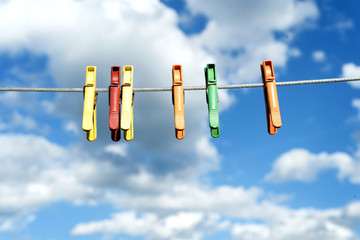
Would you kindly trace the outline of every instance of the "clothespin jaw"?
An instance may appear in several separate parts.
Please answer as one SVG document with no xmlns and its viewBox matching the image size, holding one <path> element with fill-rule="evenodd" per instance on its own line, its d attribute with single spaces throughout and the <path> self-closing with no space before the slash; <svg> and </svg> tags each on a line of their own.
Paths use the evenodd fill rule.
<svg viewBox="0 0 360 240">
<path fill-rule="evenodd" d="M 83 130 L 87 132 L 87 138 L 90 142 L 95 140 L 97 136 L 96 121 L 96 102 L 97 98 L 96 85 L 96 67 L 94 66 L 87 66 L 86 71 L 86 80 L 84 88 L 84 98 L 83 119 L 82 126 Z"/>
<path fill-rule="evenodd" d="M 175 135 L 178 140 L 183 139 L 185 135 L 185 127 L 184 106 L 184 94 L 183 83 L 182 70 L 182 66 L 180 65 L 173 65 L 172 70 L 173 85 L 172 90 L 172 96 L 174 108 L 175 131 Z"/>
<path fill-rule="evenodd" d="M 109 88 L 109 128 L 111 131 L 111 137 L 113 141 L 119 141 L 121 137 L 120 130 L 120 106 L 121 84 L 121 67 L 119 66 L 112 66 L 111 69 L 111 84 Z"/>
<path fill-rule="evenodd" d="M 277 128 L 280 128 L 282 125 L 279 105 L 277 92 L 275 79 L 273 66 L 272 61 L 268 60 L 263 62 L 261 65 L 262 77 L 264 85 L 264 93 L 266 109 L 267 120 L 268 126 L 268 130 L 269 134 L 274 135 L 277 133 Z"/>
<path fill-rule="evenodd" d="M 214 64 L 207 64 L 207 65 L 204 69 L 205 73 L 206 91 L 206 96 L 208 105 L 209 117 L 209 124 L 211 131 L 211 135 L 215 138 L 219 137 L 220 133 L 219 121 L 218 102 L 218 92 L 216 74 L 216 65 Z"/>
<path fill-rule="evenodd" d="M 129 141 L 133 139 L 134 132 L 133 125 L 133 101 L 134 97 L 133 88 L 133 66 L 124 66 L 123 71 L 123 79 L 122 92 L 121 99 L 122 103 L 121 112 L 121 127 L 124 131 L 124 136 L 125 140 Z"/>
</svg>

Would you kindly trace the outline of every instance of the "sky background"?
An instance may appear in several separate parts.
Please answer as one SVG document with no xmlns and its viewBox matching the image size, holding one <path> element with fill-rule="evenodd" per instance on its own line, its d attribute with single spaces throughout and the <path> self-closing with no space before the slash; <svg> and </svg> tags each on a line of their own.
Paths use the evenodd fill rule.
<svg viewBox="0 0 360 240">
<path fill-rule="evenodd" d="M 32 93 L 0 92 L 0 240 L 202 240 L 232 239 L 237 240 L 316 240 L 321 239 L 352 240 L 360 238 L 360 82 L 277 87 L 283 126 L 274 137 L 267 133 L 263 89 L 219 90 L 220 127 L 221 135 L 216 139 L 211 138 L 208 122 L 207 106 L 204 91 L 187 91 L 185 99 L 185 138 L 180 141 L 175 138 L 171 92 L 136 93 L 134 103 L 134 141 L 112 142 L 108 128 L 108 95 L 100 92 L 98 100 L 98 139 L 90 144 L 81 128 L 83 100 L 82 93 Z M 360 76 L 359 41 L 359 0 L 321 0 L 256 0 L 252 1 L 180 0 L 58 0 L 48 1 L 0 0 L 0 87 L 83 87 L 86 66 L 97 66 L 97 86 L 107 88 L 110 83 L 110 68 L 114 65 L 134 65 L 134 88 L 172 86 L 171 67 L 175 64 L 183 64 L 184 86 L 204 85 L 204 67 L 209 63 L 216 63 L 219 84 L 261 83 L 260 63 L 265 60 L 273 60 L 277 82 L 286 81 Z"/>
</svg>

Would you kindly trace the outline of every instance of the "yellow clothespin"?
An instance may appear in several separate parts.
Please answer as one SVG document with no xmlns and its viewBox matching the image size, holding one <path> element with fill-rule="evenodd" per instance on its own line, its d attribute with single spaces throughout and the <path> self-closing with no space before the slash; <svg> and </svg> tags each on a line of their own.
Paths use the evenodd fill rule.
<svg viewBox="0 0 360 240">
<path fill-rule="evenodd" d="M 133 139 L 134 130 L 133 129 L 133 101 L 134 97 L 133 88 L 133 66 L 124 66 L 123 71 L 123 82 L 121 94 L 122 94 L 121 119 L 121 127 L 124 131 L 124 136 L 125 140 L 129 141 Z"/>
<path fill-rule="evenodd" d="M 90 142 L 95 140 L 97 136 L 96 119 L 96 102 L 98 93 L 96 91 L 96 67 L 94 66 L 87 66 L 86 71 L 86 82 L 84 88 L 84 98 L 83 119 L 82 126 L 83 130 L 87 132 L 87 138 Z"/>
</svg>

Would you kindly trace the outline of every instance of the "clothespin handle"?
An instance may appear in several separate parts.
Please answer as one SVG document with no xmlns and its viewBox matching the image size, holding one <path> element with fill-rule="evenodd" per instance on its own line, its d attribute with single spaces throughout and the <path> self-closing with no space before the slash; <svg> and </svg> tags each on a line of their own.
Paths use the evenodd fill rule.
<svg viewBox="0 0 360 240">
<path fill-rule="evenodd" d="M 122 101 L 121 122 L 121 128 L 124 130 L 129 130 L 130 128 L 131 114 L 131 109 L 133 94 L 132 77 L 133 79 L 133 67 L 131 66 L 125 66 L 123 70 L 123 76 L 122 97 Z"/>
<path fill-rule="evenodd" d="M 87 66 L 86 71 L 86 79 L 84 89 L 84 99 L 83 116 L 82 127 L 84 131 L 87 131 L 87 139 L 90 141 L 94 141 L 96 138 L 97 133 L 96 124 L 96 102 L 97 98 L 96 87 L 96 67 L 94 66 Z"/>
<path fill-rule="evenodd" d="M 129 141 L 133 139 L 133 101 L 134 97 L 133 86 L 133 66 L 124 66 L 123 71 L 123 79 L 122 92 L 121 99 L 122 103 L 121 112 L 121 127 L 124 131 L 124 138 L 128 141 Z"/>
<path fill-rule="evenodd" d="M 216 74 L 216 68 L 215 64 L 207 64 L 207 66 L 204 70 L 205 72 L 206 90 L 206 94 L 208 106 L 209 116 L 209 123 L 211 130 L 211 134 L 213 138 L 219 137 L 220 133 L 219 122 L 218 101 L 218 92 Z"/>
<path fill-rule="evenodd" d="M 97 102 L 98 92 L 95 92 L 95 94 L 93 106 L 93 125 L 91 129 L 92 130 L 87 131 L 87 140 L 90 141 L 95 141 L 97 137 L 97 109 L 96 111 L 97 107 L 96 102 Z"/>
<path fill-rule="evenodd" d="M 121 67 L 119 66 L 115 66 L 111 67 L 111 84 L 109 88 L 109 129 L 115 131 L 119 129 L 120 125 L 120 108 L 121 82 Z"/>
<path fill-rule="evenodd" d="M 124 131 L 124 136 L 125 140 L 130 141 L 134 138 L 134 134 L 133 119 L 133 109 L 134 95 L 135 95 L 133 92 L 132 98 L 132 102 L 130 112 L 130 126 L 129 130 Z"/>
<path fill-rule="evenodd" d="M 173 98 L 174 112 L 175 130 L 175 134 L 177 139 L 183 139 L 185 135 L 185 126 L 184 105 L 184 92 L 183 85 L 182 66 L 180 65 L 173 65 L 172 71 L 173 83 L 172 94 Z"/>
<path fill-rule="evenodd" d="M 264 91 L 266 107 L 267 114 L 268 128 L 269 133 L 272 135 L 276 134 L 277 131 L 276 128 L 280 128 L 282 125 L 279 105 L 276 85 L 273 65 L 272 61 L 268 60 L 263 62 L 261 65 L 262 75 L 264 86 Z"/>
<path fill-rule="evenodd" d="M 93 125 L 92 118 L 93 120 L 93 111 L 95 94 L 95 90 L 96 84 L 95 86 L 96 78 L 96 67 L 92 66 L 88 66 L 86 69 L 86 79 L 84 89 L 84 100 L 83 117 L 82 126 L 83 130 L 87 131 L 91 130 L 91 129 Z"/>
</svg>

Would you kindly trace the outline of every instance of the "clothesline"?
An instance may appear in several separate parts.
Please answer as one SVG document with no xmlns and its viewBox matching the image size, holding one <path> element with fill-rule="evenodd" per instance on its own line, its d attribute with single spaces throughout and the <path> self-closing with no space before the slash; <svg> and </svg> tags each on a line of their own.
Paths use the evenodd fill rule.
<svg viewBox="0 0 360 240">
<path fill-rule="evenodd" d="M 276 82 L 276 86 L 287 86 L 300 85 L 313 84 L 328 83 L 343 82 L 356 81 L 360 81 L 360 76 L 355 78 L 331 78 L 327 79 L 307 80 L 294 81 L 282 82 Z M 83 92 L 83 88 L 44 88 L 22 87 L 0 87 L 0 91 L 4 91 L 27 92 Z M 218 89 L 230 89 L 249 88 L 253 88 L 262 87 L 265 85 L 262 83 L 256 83 L 254 84 L 250 84 L 228 85 L 218 85 Z M 171 87 L 166 88 L 133 88 L 133 92 L 147 92 L 168 91 L 172 91 Z M 194 86 L 188 87 L 184 86 L 184 91 L 197 90 L 206 90 L 206 86 Z M 107 88 L 96 88 L 96 92 L 107 92 L 110 90 Z"/>
</svg>

